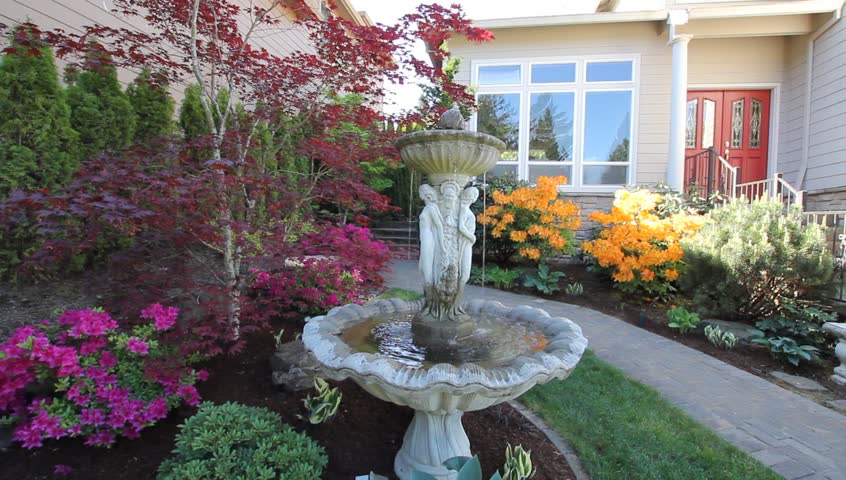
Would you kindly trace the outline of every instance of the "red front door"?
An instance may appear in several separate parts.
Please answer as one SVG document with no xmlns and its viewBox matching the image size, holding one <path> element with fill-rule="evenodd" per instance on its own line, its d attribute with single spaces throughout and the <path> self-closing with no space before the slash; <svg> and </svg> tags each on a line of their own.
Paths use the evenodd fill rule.
<svg viewBox="0 0 846 480">
<path fill-rule="evenodd" d="M 740 167 L 738 182 L 742 183 L 765 179 L 767 175 L 770 105 L 770 90 L 727 91 L 692 91 L 688 92 L 687 115 L 686 156 L 694 155 L 712 146 L 734 166 Z"/>
</svg>

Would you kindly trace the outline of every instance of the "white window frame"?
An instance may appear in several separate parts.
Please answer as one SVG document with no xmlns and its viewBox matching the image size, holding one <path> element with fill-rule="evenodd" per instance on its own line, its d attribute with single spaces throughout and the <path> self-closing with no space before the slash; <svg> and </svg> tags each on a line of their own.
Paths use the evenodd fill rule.
<svg viewBox="0 0 846 480">
<path fill-rule="evenodd" d="M 640 82 L 640 54 L 627 54 L 623 55 L 596 55 L 520 58 L 507 58 L 476 60 L 471 61 L 471 83 L 475 89 L 475 94 L 497 94 L 520 93 L 519 131 L 517 173 L 519 178 L 528 180 L 529 165 L 560 165 L 564 162 L 548 161 L 529 162 L 529 153 L 530 99 L 532 93 L 574 93 L 573 144 L 572 177 L 569 185 L 559 185 L 559 191 L 593 193 L 612 192 L 624 186 L 636 183 L 638 114 Z M 631 111 L 629 155 L 629 162 L 584 162 L 584 132 L 586 93 L 594 91 L 631 91 Z M 586 82 L 587 62 L 632 62 L 632 81 Z M 583 185 L 583 165 L 628 165 L 626 185 Z M 535 64 L 553 64 L 558 63 L 574 63 L 576 67 L 575 82 L 531 84 L 531 66 Z M 479 68 L 485 66 L 501 66 L 506 65 L 521 65 L 521 83 L 505 85 L 478 85 Z M 474 131 L 477 126 L 477 117 L 474 112 L 470 122 Z M 500 162 L 501 165 L 513 165 L 515 162 Z"/>
</svg>

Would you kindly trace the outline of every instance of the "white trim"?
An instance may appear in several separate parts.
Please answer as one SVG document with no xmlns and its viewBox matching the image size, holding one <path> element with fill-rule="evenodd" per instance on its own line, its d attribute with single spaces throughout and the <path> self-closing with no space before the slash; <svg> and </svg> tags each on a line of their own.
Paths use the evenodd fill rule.
<svg viewBox="0 0 846 480">
<path fill-rule="evenodd" d="M 530 102 L 531 94 L 574 92 L 573 144 L 572 162 L 552 162 L 553 165 L 570 165 L 572 170 L 571 184 L 559 187 L 559 190 L 574 193 L 610 193 L 625 185 L 583 185 L 583 158 L 585 103 L 586 93 L 594 91 L 631 91 L 630 120 L 629 159 L 628 163 L 591 162 L 587 165 L 627 165 L 627 184 L 635 184 L 637 180 L 637 157 L 640 87 L 640 52 L 630 54 L 606 54 L 573 56 L 505 58 L 471 60 L 470 69 L 470 84 L 476 88 L 476 95 L 520 93 L 520 129 L 518 153 L 518 175 L 524 179 L 529 179 L 529 148 Z M 632 81 L 621 81 L 586 82 L 587 63 L 591 62 L 632 62 Z M 531 83 L 531 64 L 574 63 L 576 68 L 576 77 L 574 82 L 555 83 Z M 504 85 L 478 85 L 479 67 L 484 66 L 511 65 L 521 65 L 521 83 Z M 477 128 L 477 116 L 475 112 L 469 122 L 473 129 Z M 530 162 L 534 165 L 543 165 L 539 162 Z M 501 161 L 502 166 L 509 164 Z"/>
<path fill-rule="evenodd" d="M 705 90 L 767 90 L 771 91 L 770 111 L 770 121 L 768 145 L 768 153 L 767 178 L 772 177 L 778 169 L 778 141 L 780 117 L 781 87 L 781 83 L 777 82 L 765 82 L 763 83 L 737 83 L 715 84 L 693 84 L 688 86 L 688 91 Z M 721 145 L 718 151 L 722 152 L 723 146 Z"/>
</svg>

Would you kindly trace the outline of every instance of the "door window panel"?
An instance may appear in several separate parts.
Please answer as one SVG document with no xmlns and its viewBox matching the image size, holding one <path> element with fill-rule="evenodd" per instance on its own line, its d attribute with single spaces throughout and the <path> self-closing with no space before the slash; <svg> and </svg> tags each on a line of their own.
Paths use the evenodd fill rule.
<svg viewBox="0 0 846 480">
<path fill-rule="evenodd" d="M 744 114 L 744 99 L 739 99 L 732 102 L 732 120 L 731 139 L 730 144 L 731 148 L 741 148 L 743 144 L 743 128 L 744 124 L 743 120 Z"/>
<path fill-rule="evenodd" d="M 701 148 L 706 149 L 714 146 L 715 136 L 716 106 L 716 102 L 708 99 L 703 99 L 702 126 L 702 133 Z"/>
<path fill-rule="evenodd" d="M 686 132 L 685 148 L 695 148 L 696 144 L 697 122 L 697 111 L 698 99 L 692 99 L 687 102 Z"/>
<path fill-rule="evenodd" d="M 750 109 L 750 134 L 749 148 L 760 148 L 760 138 L 762 106 L 762 102 L 756 99 L 752 99 Z"/>
</svg>

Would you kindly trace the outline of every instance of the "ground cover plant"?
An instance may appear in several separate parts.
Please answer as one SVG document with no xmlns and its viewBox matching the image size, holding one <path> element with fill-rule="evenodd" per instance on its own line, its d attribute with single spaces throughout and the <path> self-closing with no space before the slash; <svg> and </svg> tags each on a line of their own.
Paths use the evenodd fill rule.
<svg viewBox="0 0 846 480">
<path fill-rule="evenodd" d="M 597 480 L 677 478 L 708 480 L 718 479 L 777 480 L 779 476 L 705 427 L 693 420 L 654 390 L 626 378 L 622 372 L 597 358 L 588 350 L 573 374 L 565 381 L 556 381 L 536 387 L 521 397 L 521 401 L 538 413 L 572 444 L 591 478 Z"/>
</svg>

